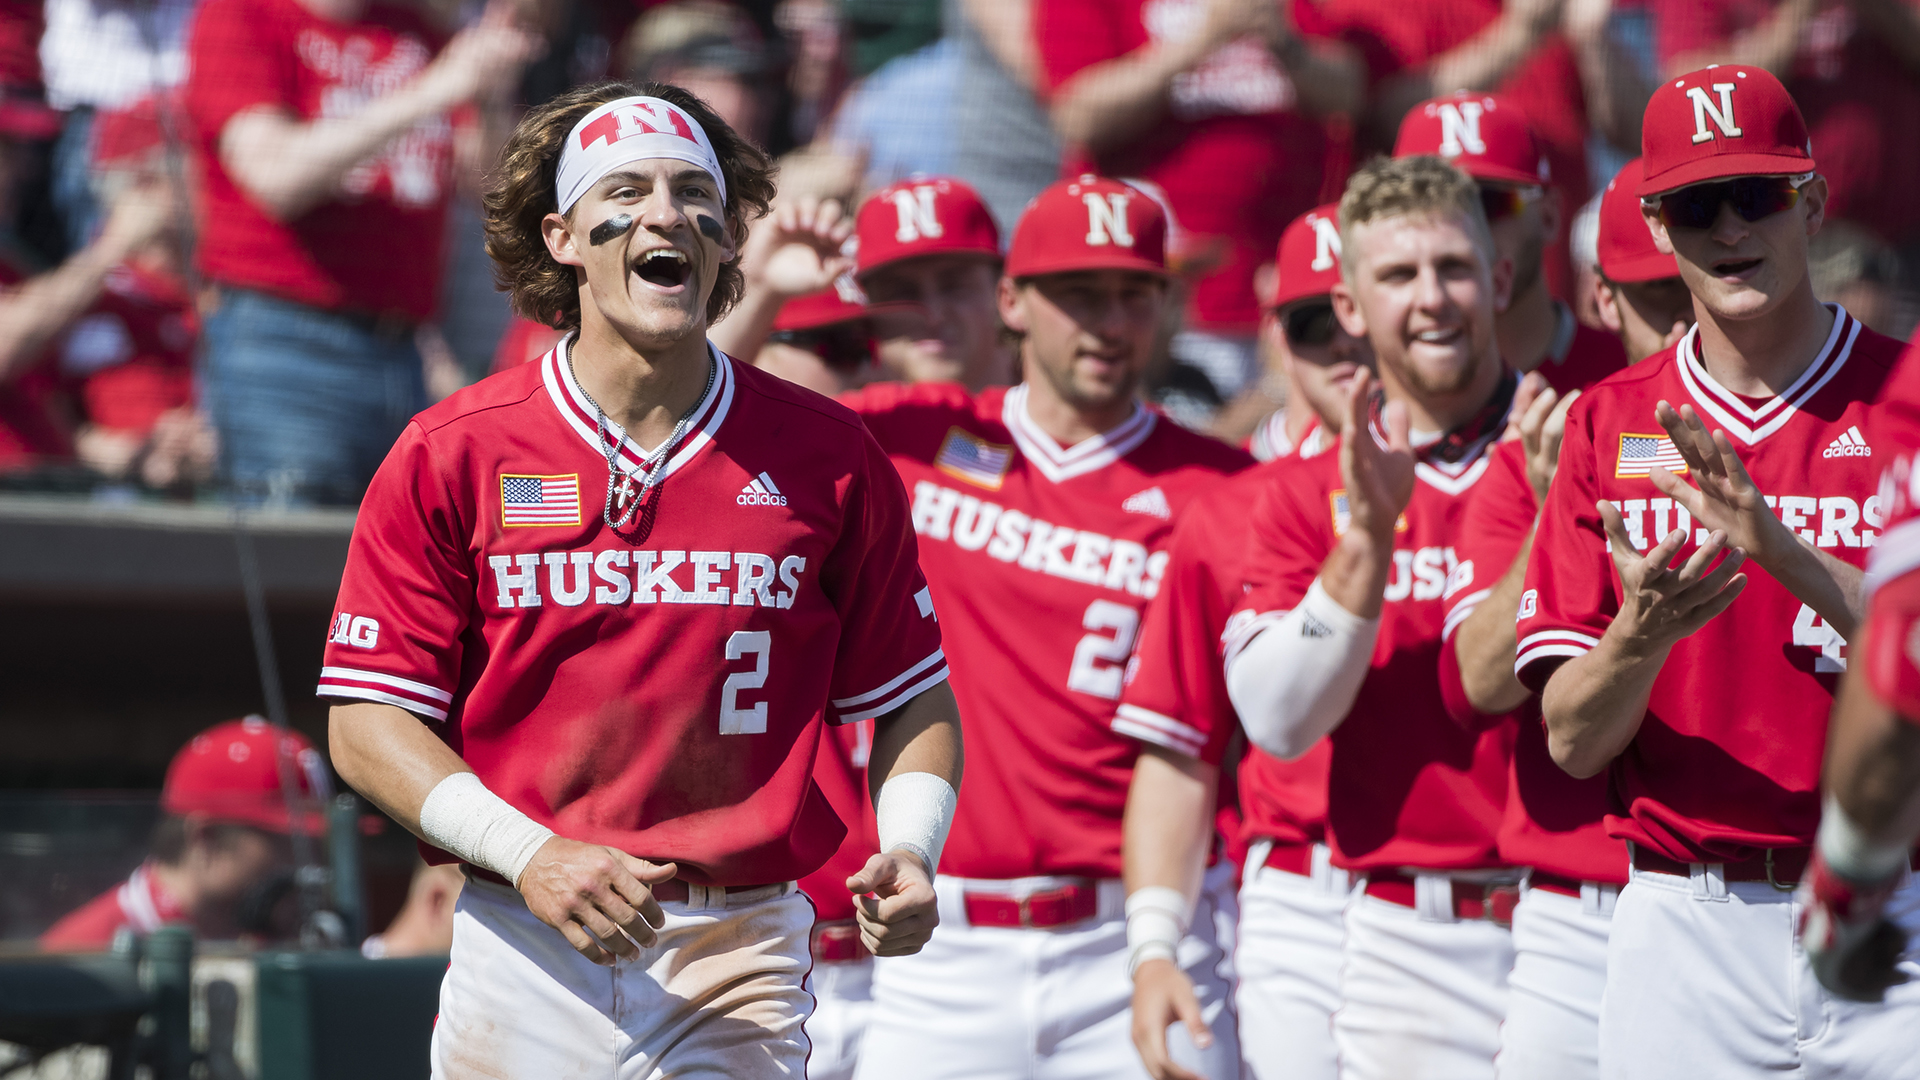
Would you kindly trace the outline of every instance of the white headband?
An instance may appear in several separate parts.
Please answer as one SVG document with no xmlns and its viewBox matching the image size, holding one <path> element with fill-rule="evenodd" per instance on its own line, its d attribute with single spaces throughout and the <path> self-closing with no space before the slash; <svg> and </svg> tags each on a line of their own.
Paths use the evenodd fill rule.
<svg viewBox="0 0 1920 1080">
<path fill-rule="evenodd" d="M 679 107 L 656 97 L 632 96 L 604 104 L 586 115 L 570 132 L 562 150 L 557 174 L 556 191 L 559 211 L 564 215 L 599 180 L 617 168 L 642 159 L 663 158 L 687 162 L 705 170 L 715 180 L 723 206 L 727 197 L 724 177 L 711 143 L 699 123 Z"/>
</svg>

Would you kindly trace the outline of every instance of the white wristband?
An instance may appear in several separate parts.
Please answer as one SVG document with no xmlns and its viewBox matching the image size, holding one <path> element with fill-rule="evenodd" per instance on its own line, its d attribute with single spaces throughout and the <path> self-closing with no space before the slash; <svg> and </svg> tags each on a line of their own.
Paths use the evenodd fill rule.
<svg viewBox="0 0 1920 1080">
<path fill-rule="evenodd" d="M 876 825 L 880 850 L 885 853 L 904 848 L 921 858 L 930 877 L 934 874 L 957 806 L 957 793 L 944 778 L 925 772 L 911 772 L 891 777 L 882 784 L 875 807 Z"/>
<path fill-rule="evenodd" d="M 1125 905 L 1129 954 L 1127 970 L 1130 979 L 1141 964 L 1153 959 L 1176 960 L 1178 943 L 1185 935 L 1189 920 L 1187 899 L 1178 889 L 1162 886 L 1145 886 L 1129 894 Z"/>
<path fill-rule="evenodd" d="M 441 780 L 428 795 L 420 811 L 421 833 L 429 842 L 469 863 L 494 872 L 517 886 L 520 875 L 539 847 L 554 834 L 487 789 L 474 772 L 456 772 Z"/>
<path fill-rule="evenodd" d="M 1844 877 L 1857 881 L 1878 882 L 1892 876 L 1909 863 L 1910 851 L 1902 845 L 1886 845 L 1873 842 L 1829 794 L 1825 797 L 1816 843 L 1829 866 Z"/>
</svg>

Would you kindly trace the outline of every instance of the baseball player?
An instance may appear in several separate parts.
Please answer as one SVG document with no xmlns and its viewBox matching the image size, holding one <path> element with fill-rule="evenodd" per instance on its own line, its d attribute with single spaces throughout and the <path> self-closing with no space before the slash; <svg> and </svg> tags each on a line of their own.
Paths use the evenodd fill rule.
<svg viewBox="0 0 1920 1080">
<path fill-rule="evenodd" d="M 1142 621 L 1136 660 L 1112 727 L 1145 743 L 1133 774 L 1125 822 L 1130 970 L 1134 973 L 1133 1037 L 1155 1080 L 1191 1077 L 1168 1058 L 1168 1024 L 1182 1021 L 1195 1041 L 1208 1037 L 1191 982 L 1177 962 L 1205 873 L 1221 766 L 1239 729 L 1219 661 L 1219 645 L 1229 614 L 1244 592 L 1245 512 L 1276 475 L 1328 450 L 1354 375 L 1373 364 L 1370 346 L 1334 319 L 1330 291 L 1339 278 L 1337 206 L 1323 206 L 1290 223 L 1278 244 L 1275 285 L 1262 331 L 1292 384 L 1285 417 L 1298 436 L 1296 451 L 1238 475 L 1193 502 L 1174 531 L 1161 587 Z M 1239 766 L 1240 838 L 1250 845 L 1239 897 L 1235 999 L 1242 1058 L 1256 1080 L 1288 1077 L 1333 1079 L 1338 1073 L 1329 1020 L 1337 1004 L 1344 908 L 1351 891 L 1348 874 L 1331 866 L 1324 839 L 1329 745 L 1324 739 L 1293 763 L 1247 748 Z"/>
<path fill-rule="evenodd" d="M 1385 407 L 1366 373 L 1356 376 L 1342 410 L 1340 449 L 1279 472 L 1251 509 L 1250 593 L 1239 602 L 1226 643 L 1226 685 L 1251 743 L 1280 758 L 1298 758 L 1331 732 L 1326 834 L 1333 868 L 1366 876 L 1364 894 L 1347 905 L 1338 1009 L 1332 1019 L 1342 1077 L 1491 1077 L 1513 949 L 1505 921 L 1519 875 L 1499 858 L 1494 841 L 1505 796 L 1510 727 L 1469 730 L 1447 717 L 1439 677 L 1443 588 L 1458 563 L 1454 550 L 1468 496 L 1488 469 L 1487 452 L 1506 424 L 1516 380 L 1500 361 L 1493 318 L 1509 284 L 1472 179 L 1434 156 L 1376 160 L 1354 175 L 1341 202 L 1342 278 L 1332 293 L 1342 325 L 1373 345 Z"/>
<path fill-rule="evenodd" d="M 1015 379 L 1015 360 L 1002 341 L 996 306 L 1002 256 L 998 230 L 987 206 L 967 183 L 948 177 L 914 176 L 872 194 L 860 208 L 856 220 L 856 279 L 875 305 L 919 305 L 925 316 L 875 318 L 876 355 L 881 367 L 908 383 L 939 381 L 957 382 L 974 392 Z"/>
<path fill-rule="evenodd" d="M 1862 644 L 1863 663 L 1846 673 L 1832 718 L 1824 777 L 1827 795 L 1805 891 L 1801 938 L 1814 973 L 1831 993 L 1853 1000 L 1879 1002 L 1890 988 L 1920 976 L 1915 963 L 1904 955 L 1916 922 L 1911 897 L 1900 895 L 1909 882 L 1912 854 L 1920 832 L 1920 700 L 1920 664 L 1909 645 L 1915 632 L 1917 551 L 1915 515 L 1920 506 L 1920 471 L 1915 470 L 1914 452 L 1920 443 L 1920 369 L 1910 347 L 1888 386 L 1883 408 L 1868 428 L 1872 442 L 1888 455 L 1880 492 L 1887 525 L 1868 562 L 1870 597 Z"/>
<path fill-rule="evenodd" d="M 1629 363 L 1635 363 L 1676 344 L 1694 322 L 1692 297 L 1671 256 L 1656 249 L 1641 213 L 1636 189 L 1643 176 L 1642 159 L 1636 158 L 1627 162 L 1608 184 L 1601 197 L 1598 217 L 1596 270 L 1593 294 L 1600 320 L 1621 339 Z"/>
<path fill-rule="evenodd" d="M 332 699 L 333 758 L 345 779 L 467 873 L 431 1052 L 436 1076 L 799 1076 L 805 1068 L 809 905 L 792 884 L 825 862 L 845 833 L 810 777 L 823 726 L 873 718 L 878 854 L 849 881 L 867 947 L 883 953 L 918 949 L 935 925 L 931 882 L 960 774 L 960 738 L 938 633 L 897 476 L 850 411 L 718 353 L 704 334 L 738 291 L 737 244 L 772 192 L 767 160 L 689 93 L 671 86 L 604 83 L 573 90 L 530 112 L 509 141 L 487 200 L 489 249 L 522 314 L 569 330 L 548 355 L 455 395 L 415 419 L 379 471 L 356 525 L 318 693 Z"/>
<path fill-rule="evenodd" d="M 1144 607 L 1161 585 L 1173 523 L 1197 491 L 1251 462 L 1243 453 L 1166 423 L 1134 396 L 1168 302 L 1164 214 L 1152 198 L 1123 183 L 1084 175 L 1044 189 L 1017 223 L 999 290 L 999 316 L 1021 337 L 1026 383 L 973 395 L 954 385 L 870 386 L 852 400 L 905 479 L 973 750 L 962 804 L 937 882 L 942 933 L 919 955 L 876 962 L 874 1010 L 857 1077 L 1037 1078 L 1145 1075 L 1128 1041 L 1127 935 L 1121 874 L 1122 814 L 1138 745 L 1109 729 Z M 1182 964 L 1196 981 L 1204 1018 L 1213 1030 L 1207 1072 L 1237 1076 L 1238 1062 L 1215 910 L 1230 910 L 1231 892 L 1206 897 Z"/>
<path fill-rule="evenodd" d="M 1726 64 L 1667 80 L 1650 99 L 1644 119 L 1643 214 L 1660 249 L 1674 255 L 1699 321 L 1675 346 L 1592 388 L 1569 409 L 1559 467 L 1541 515 L 1519 609 L 1517 675 L 1540 694 L 1551 756 L 1575 777 L 1609 773 L 1608 833 L 1629 842 L 1631 869 L 1612 916 L 1599 1034 L 1602 1077 L 1910 1074 L 1913 1024 L 1889 1009 L 1851 1005 L 1815 989 L 1796 955 L 1794 884 L 1804 878 L 1819 817 L 1818 774 L 1832 694 L 1860 618 L 1861 565 L 1885 522 L 1872 447 L 1861 428 L 1900 348 L 1812 294 L 1805 255 L 1827 200 L 1798 108 L 1776 78 L 1760 67 Z"/>
<path fill-rule="evenodd" d="M 1447 698 L 1456 719 L 1470 725 L 1517 722 L 1506 807 L 1497 842 L 1502 859 L 1530 869 L 1512 919 L 1516 955 L 1496 1072 L 1504 1077 L 1580 1078 L 1598 1076 L 1598 1016 L 1606 972 L 1607 926 L 1627 865 L 1624 844 L 1605 834 L 1606 788 L 1604 778 L 1572 779 L 1556 766 L 1548 753 L 1536 697 L 1514 678 L 1515 621 L 1538 513 L 1557 465 L 1567 409 L 1581 391 L 1558 395 L 1534 375 L 1523 384 L 1515 403 L 1518 436 L 1495 447 L 1488 473 L 1477 486 L 1462 526 L 1457 573 L 1448 580 L 1441 666 L 1443 683 L 1457 677 L 1461 689 Z M 1599 247 L 1603 267 L 1629 281 L 1678 280 L 1673 257 L 1655 250 L 1632 191 L 1641 176 L 1636 160 L 1612 180 L 1602 200 Z M 1657 352 L 1659 336 L 1623 333 L 1631 356 L 1638 340 L 1650 337 Z"/>
<path fill-rule="evenodd" d="M 1592 383 L 1626 364 L 1618 342 L 1609 334 L 1581 325 L 1570 307 L 1553 296 L 1544 266 L 1545 252 L 1558 233 L 1563 212 L 1560 190 L 1553 185 L 1545 152 L 1519 106 L 1500 96 L 1463 91 L 1417 104 L 1403 117 L 1393 151 L 1396 157 L 1428 154 L 1441 156 L 1474 179 L 1500 255 L 1512 263 L 1512 298 L 1497 317 L 1499 351 L 1509 366 L 1520 374 L 1536 371 L 1559 393 Z"/>
</svg>

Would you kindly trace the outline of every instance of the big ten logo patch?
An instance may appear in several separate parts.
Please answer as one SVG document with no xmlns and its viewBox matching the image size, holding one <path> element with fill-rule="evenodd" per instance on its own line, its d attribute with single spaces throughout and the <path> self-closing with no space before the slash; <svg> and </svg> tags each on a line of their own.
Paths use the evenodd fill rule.
<svg viewBox="0 0 1920 1080">
<path fill-rule="evenodd" d="M 379 634 L 379 625 L 376 619 L 339 612 L 334 619 L 328 639 L 330 643 L 338 643 L 366 649 L 376 648 Z"/>
</svg>

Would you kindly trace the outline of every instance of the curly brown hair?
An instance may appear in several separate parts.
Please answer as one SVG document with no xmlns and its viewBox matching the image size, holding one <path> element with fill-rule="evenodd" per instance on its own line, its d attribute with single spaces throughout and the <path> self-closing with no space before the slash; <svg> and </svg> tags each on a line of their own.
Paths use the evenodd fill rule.
<svg viewBox="0 0 1920 1080">
<path fill-rule="evenodd" d="M 749 222 L 767 213 L 775 192 L 774 166 L 766 153 L 733 130 L 705 102 L 685 89 L 668 84 L 609 81 L 573 88 L 527 113 L 509 138 L 484 193 L 486 249 L 493 261 L 496 286 L 509 294 L 513 309 L 523 317 L 563 331 L 579 327 L 581 315 L 576 269 L 556 262 L 546 247 L 540 224 L 546 215 L 557 212 L 556 177 L 563 142 L 574 126 L 595 108 L 621 98 L 638 95 L 661 98 L 681 108 L 704 128 L 721 165 L 728 196 L 724 211 L 735 242 L 736 258 L 722 265 L 705 313 L 711 326 L 739 300 L 745 286 L 737 255 L 744 247 Z"/>
</svg>

